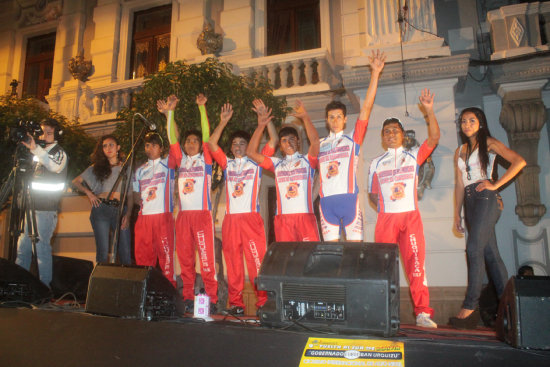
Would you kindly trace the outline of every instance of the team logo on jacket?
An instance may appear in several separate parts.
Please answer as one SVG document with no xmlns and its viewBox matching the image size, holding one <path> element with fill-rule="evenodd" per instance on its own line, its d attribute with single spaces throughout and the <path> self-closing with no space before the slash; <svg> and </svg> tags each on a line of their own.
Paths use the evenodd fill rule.
<svg viewBox="0 0 550 367">
<path fill-rule="evenodd" d="M 239 197 L 243 195 L 245 183 L 241 182 L 239 182 L 235 184 L 233 194 L 232 192 L 232 197 L 235 198 Z"/>
<path fill-rule="evenodd" d="M 340 162 L 336 161 L 331 161 L 333 162 L 329 162 L 327 168 L 327 176 L 326 174 L 327 179 L 328 179 L 334 176 L 338 175 Z"/>
<path fill-rule="evenodd" d="M 147 196 L 146 201 L 150 201 L 155 199 L 157 197 L 156 195 L 157 187 L 152 187 L 148 189 Z"/>
<path fill-rule="evenodd" d="M 185 179 L 184 183 L 183 184 L 183 194 L 189 194 L 193 192 L 194 192 L 194 185 L 196 181 L 193 179 Z"/>
<path fill-rule="evenodd" d="M 290 199 L 298 196 L 298 189 L 300 185 L 300 184 L 296 182 L 291 182 L 287 187 L 287 191 L 285 197 L 288 199 Z"/>
<path fill-rule="evenodd" d="M 406 184 L 402 182 L 399 182 L 394 184 L 391 188 L 391 193 L 390 199 L 393 201 L 399 200 L 404 198 L 405 196 L 405 190 Z"/>
</svg>

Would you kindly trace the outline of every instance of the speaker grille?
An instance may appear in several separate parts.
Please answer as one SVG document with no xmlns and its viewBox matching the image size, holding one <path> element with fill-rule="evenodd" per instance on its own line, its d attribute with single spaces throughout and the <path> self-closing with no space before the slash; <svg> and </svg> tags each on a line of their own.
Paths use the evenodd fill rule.
<svg viewBox="0 0 550 367">
<path fill-rule="evenodd" d="M 282 285 L 282 295 L 283 301 L 293 300 L 312 301 L 312 302 L 319 301 L 341 303 L 345 303 L 346 299 L 346 287 L 343 285 L 325 285 L 303 284 L 297 284 L 287 283 Z"/>
</svg>

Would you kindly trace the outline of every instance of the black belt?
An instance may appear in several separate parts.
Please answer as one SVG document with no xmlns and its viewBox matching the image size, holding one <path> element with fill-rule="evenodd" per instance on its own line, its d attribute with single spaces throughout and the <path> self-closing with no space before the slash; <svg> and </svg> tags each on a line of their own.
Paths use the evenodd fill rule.
<svg viewBox="0 0 550 367">
<path fill-rule="evenodd" d="M 114 207 L 118 207 L 120 205 L 120 201 L 117 199 L 111 199 L 99 198 L 99 199 L 103 204 Z"/>
</svg>

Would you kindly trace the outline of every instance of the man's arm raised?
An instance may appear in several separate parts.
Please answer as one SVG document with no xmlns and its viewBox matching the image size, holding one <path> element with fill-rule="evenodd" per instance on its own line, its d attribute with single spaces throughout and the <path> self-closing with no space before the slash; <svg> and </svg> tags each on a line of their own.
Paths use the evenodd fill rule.
<svg viewBox="0 0 550 367">
<path fill-rule="evenodd" d="M 270 123 L 273 118 L 271 114 L 271 109 L 266 108 L 262 101 L 261 105 L 256 103 L 257 100 L 255 100 L 253 110 L 257 113 L 258 117 L 258 126 L 254 132 L 251 138 L 246 151 L 247 156 L 259 164 L 262 164 L 265 158 L 264 155 L 260 154 L 258 151 L 259 146 L 265 127 Z"/>
<path fill-rule="evenodd" d="M 293 116 L 302 120 L 304 124 L 304 128 L 306 129 L 306 133 L 310 143 L 310 146 L 308 151 L 308 155 L 312 157 L 317 157 L 319 153 L 320 145 L 319 136 L 317 131 L 313 124 L 311 119 L 308 114 L 303 104 L 300 100 L 296 100 L 296 104 L 294 108 Z"/>
<path fill-rule="evenodd" d="M 368 120 L 369 117 L 372 110 L 377 90 L 379 78 L 385 64 L 386 57 L 384 53 L 377 50 L 375 53 L 374 50 L 369 58 L 371 71 L 371 77 L 369 85 L 365 99 L 359 115 L 359 120 Z"/>
<path fill-rule="evenodd" d="M 220 148 L 218 144 L 219 140 L 221 137 L 223 131 L 227 125 L 228 122 L 231 118 L 233 113 L 232 104 L 226 103 L 221 110 L 220 117 L 220 121 L 218 125 L 210 137 L 208 144 L 211 152 L 215 152 Z"/>
<path fill-rule="evenodd" d="M 427 121 L 428 125 L 428 133 L 427 144 L 430 148 L 434 148 L 438 144 L 440 137 L 440 129 L 433 108 L 434 99 L 434 95 L 429 89 L 425 88 L 421 93 L 421 95 L 419 98 L 420 102 L 423 107 L 426 114 Z"/>
</svg>

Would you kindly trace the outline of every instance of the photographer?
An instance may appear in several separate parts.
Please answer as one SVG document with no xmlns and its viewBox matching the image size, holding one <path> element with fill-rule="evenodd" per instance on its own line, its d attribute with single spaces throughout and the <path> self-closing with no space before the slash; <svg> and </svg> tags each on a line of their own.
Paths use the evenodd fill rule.
<svg viewBox="0 0 550 367">
<path fill-rule="evenodd" d="M 32 176 L 28 177 L 31 202 L 35 203 L 29 209 L 35 209 L 36 224 L 38 239 L 36 246 L 36 253 L 40 280 L 49 287 L 52 279 L 52 252 L 50 240 L 57 223 L 57 214 L 60 198 L 64 191 L 67 172 L 67 163 L 68 157 L 63 149 L 56 140 L 60 127 L 57 121 L 53 119 L 46 119 L 40 123 L 43 133 L 39 138 L 39 142 L 44 146 L 39 145 L 31 135 L 27 132 L 28 138 L 20 142 L 33 154 L 33 163 Z M 16 263 L 29 271 L 32 258 L 32 246 L 29 234 L 29 224 L 25 218 L 24 232 L 19 238 L 18 242 Z"/>
</svg>

